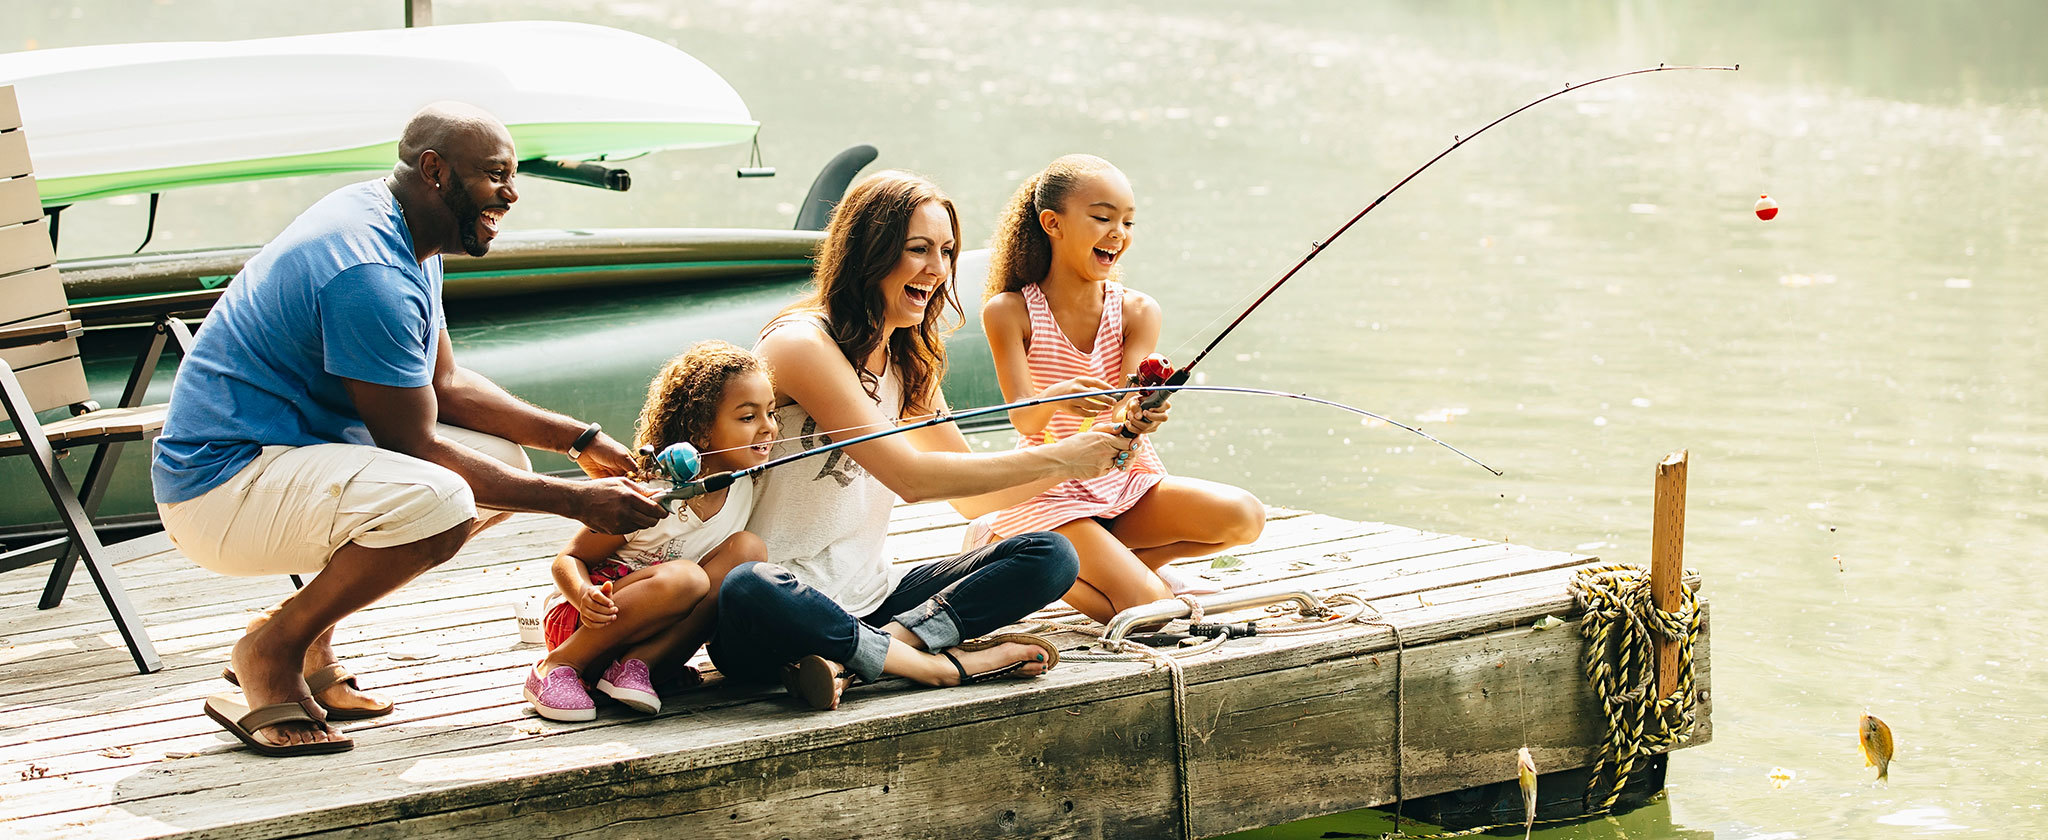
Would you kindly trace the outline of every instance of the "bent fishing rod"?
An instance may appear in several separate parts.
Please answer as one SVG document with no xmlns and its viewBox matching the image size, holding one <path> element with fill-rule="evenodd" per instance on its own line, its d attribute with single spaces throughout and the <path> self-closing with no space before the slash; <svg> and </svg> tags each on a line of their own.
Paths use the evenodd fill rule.
<svg viewBox="0 0 2048 840">
<path fill-rule="evenodd" d="M 1087 397 L 1117 395 L 1155 390 L 1151 388 L 1133 386 L 1039 397 L 998 405 L 936 414 L 928 419 L 859 436 L 790 454 L 750 467 L 695 477 L 699 454 L 686 443 L 672 444 L 654 458 L 670 475 L 676 486 L 655 500 L 663 505 L 727 488 L 737 479 L 790 463 L 884 437 L 931 426 L 1026 407 Z M 1419 429 L 1370 411 L 1334 401 L 1298 393 L 1256 388 L 1227 386 L 1181 385 L 1176 390 L 1219 392 L 1281 397 L 1325 405 L 1377 420 L 1416 434 L 1451 451 L 1498 476 L 1505 474 L 1457 448 Z"/>
<path fill-rule="evenodd" d="M 1258 307 L 1337 239 L 1401 188 L 1453 151 L 1502 122 L 1555 97 L 1599 83 L 1635 75 L 1676 70 L 1739 70 L 1739 64 L 1727 66 L 1705 66 L 1693 65 L 1671 66 L 1661 64 L 1656 67 L 1618 73 L 1575 85 L 1567 82 L 1563 89 L 1544 95 L 1501 116 L 1469 135 L 1455 136 L 1452 144 L 1402 179 L 1370 203 L 1323 240 L 1313 242 L 1310 250 L 1220 332 L 1194 359 L 1176 371 L 1167 366 L 1163 357 L 1153 364 L 1154 376 L 1148 377 L 1142 364 L 1137 379 L 1140 383 L 1154 385 L 1152 393 L 1140 399 L 1146 408 L 1155 408 L 1174 391 L 1185 387 L 1191 371 Z M 1126 427 L 1122 433 L 1130 438 L 1137 435 Z"/>
</svg>

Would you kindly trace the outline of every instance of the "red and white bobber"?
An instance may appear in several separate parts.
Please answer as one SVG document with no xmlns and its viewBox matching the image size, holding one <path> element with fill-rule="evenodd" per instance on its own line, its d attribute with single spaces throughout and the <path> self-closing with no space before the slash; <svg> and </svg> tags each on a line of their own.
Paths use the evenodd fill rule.
<svg viewBox="0 0 2048 840">
<path fill-rule="evenodd" d="M 1768 221 L 1774 219 L 1778 212 L 1778 204 L 1766 194 L 1762 194 L 1754 206 L 1754 212 L 1760 220 Z"/>
</svg>

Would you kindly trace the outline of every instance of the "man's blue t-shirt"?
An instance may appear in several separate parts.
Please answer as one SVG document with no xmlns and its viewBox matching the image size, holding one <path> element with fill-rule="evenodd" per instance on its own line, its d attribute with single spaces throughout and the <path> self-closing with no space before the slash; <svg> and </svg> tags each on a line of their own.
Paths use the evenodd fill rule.
<svg viewBox="0 0 2048 840">
<path fill-rule="evenodd" d="M 443 318 L 441 257 L 417 262 L 400 206 L 382 179 L 340 188 L 313 205 L 247 263 L 204 321 L 192 351 L 178 369 L 163 433 L 155 442 L 151 474 L 155 501 L 168 504 L 194 498 L 228 481 L 269 445 L 300 446 L 330 443 L 374 444 L 343 384 L 344 378 L 393 387 L 420 387 L 430 385 Z"/>
</svg>

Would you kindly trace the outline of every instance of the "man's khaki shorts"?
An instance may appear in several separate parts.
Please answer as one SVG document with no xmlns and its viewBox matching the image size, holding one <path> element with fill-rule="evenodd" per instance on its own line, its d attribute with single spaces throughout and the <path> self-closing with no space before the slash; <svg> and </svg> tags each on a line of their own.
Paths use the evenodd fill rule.
<svg viewBox="0 0 2048 840">
<path fill-rule="evenodd" d="M 476 508 L 470 486 L 456 473 L 427 461 L 369 445 L 324 444 L 304 447 L 270 446 L 228 481 L 195 498 L 158 507 L 166 532 L 177 547 L 198 565 L 219 574 L 240 576 L 318 573 L 339 548 L 351 543 L 370 548 L 386 548 L 417 542 L 497 511 Z M 504 439 L 447 425 L 437 425 L 437 434 L 521 470 L 532 467 L 523 448 Z"/>
</svg>

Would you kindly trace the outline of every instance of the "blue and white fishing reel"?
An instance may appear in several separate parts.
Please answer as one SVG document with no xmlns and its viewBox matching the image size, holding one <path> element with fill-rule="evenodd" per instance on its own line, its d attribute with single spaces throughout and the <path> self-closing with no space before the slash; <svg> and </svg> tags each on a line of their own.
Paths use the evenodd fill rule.
<svg viewBox="0 0 2048 840">
<path fill-rule="evenodd" d="M 655 481 L 668 485 L 655 500 L 673 514 L 681 515 L 684 500 L 705 493 L 702 483 L 693 481 L 701 468 L 700 455 L 689 442 L 677 442 L 654 454 L 651 446 L 641 448 L 640 453 L 651 460 L 657 475 Z"/>
<path fill-rule="evenodd" d="M 701 463 L 698 451 L 689 442 L 679 442 L 670 445 L 659 452 L 654 458 L 654 462 L 672 483 L 681 484 L 689 481 L 696 477 L 701 467 Z"/>
</svg>

